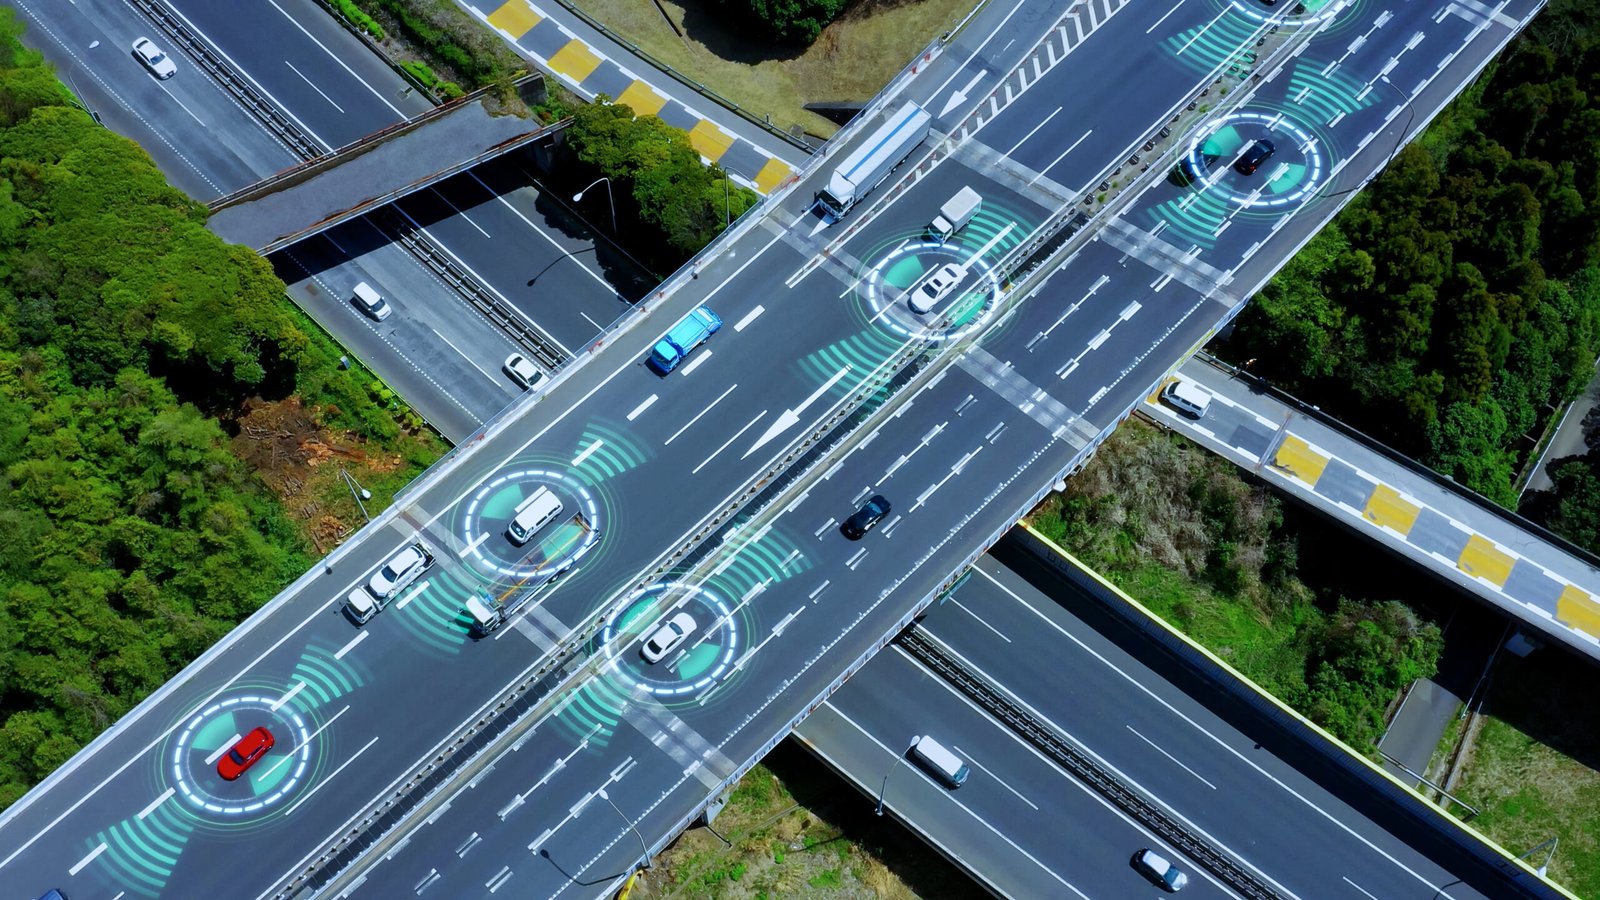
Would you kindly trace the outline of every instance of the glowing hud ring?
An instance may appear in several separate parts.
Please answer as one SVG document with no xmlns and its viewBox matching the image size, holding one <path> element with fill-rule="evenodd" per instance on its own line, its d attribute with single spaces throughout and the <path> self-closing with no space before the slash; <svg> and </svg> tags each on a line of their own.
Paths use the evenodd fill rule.
<svg viewBox="0 0 1600 900">
<path fill-rule="evenodd" d="M 302 715 L 287 704 L 273 711 L 277 697 L 239 696 L 217 702 L 196 714 L 177 735 L 173 743 L 170 761 L 174 787 L 191 806 L 219 816 L 237 817 L 259 812 L 276 804 L 295 790 L 304 779 L 309 765 L 311 731 Z M 293 764 L 289 774 L 271 791 L 243 802 L 217 797 L 190 779 L 188 762 L 197 751 L 190 745 L 198 731 L 218 715 L 234 708 L 257 710 L 274 720 L 278 747 L 288 745 L 294 747 L 290 754 Z M 280 761 L 269 756 L 256 766 L 283 765 Z M 288 729 L 289 735 L 281 734 L 284 728 Z"/>
<path fill-rule="evenodd" d="M 1264 7 L 1259 0 L 1230 0 L 1229 5 L 1233 12 L 1253 22 L 1263 24 L 1270 20 L 1275 20 L 1282 26 L 1295 28 L 1314 27 L 1342 13 L 1349 4 L 1349 0 L 1333 0 L 1315 11 L 1297 16 L 1285 16 L 1276 8 Z M 1297 0 L 1283 0 L 1291 10 Z"/>
<path fill-rule="evenodd" d="M 926 240 L 907 242 L 894 249 L 876 263 L 862 280 L 865 287 L 863 295 L 871 320 L 905 337 L 938 342 L 958 339 L 984 327 L 993 315 L 1000 290 L 999 277 L 986 261 L 981 259 L 964 260 L 951 248 Z M 942 331 L 920 322 L 907 306 L 904 296 L 890 297 L 886 287 L 885 273 L 894 263 L 911 254 L 935 256 L 935 261 L 925 271 L 939 264 L 938 257 L 947 257 L 952 261 L 962 262 L 986 284 L 988 293 L 982 312 L 963 324 Z"/>
<path fill-rule="evenodd" d="M 698 692 L 716 684 L 731 668 L 740 644 L 740 633 L 731 609 L 719 594 L 702 586 L 677 582 L 658 582 L 634 591 L 616 614 L 607 621 L 600 635 L 600 641 L 608 660 L 618 662 L 616 670 L 623 672 L 645 691 L 660 697 L 675 697 Z M 724 638 L 717 660 L 690 680 L 667 681 L 642 676 L 637 666 L 619 664 L 622 649 L 636 647 L 635 640 L 617 640 L 623 634 L 617 624 L 650 595 L 668 590 L 691 592 L 693 600 L 714 614 L 714 620 L 720 623 Z"/>
<path fill-rule="evenodd" d="M 1192 140 L 1185 156 L 1191 172 L 1205 171 L 1205 162 L 1201 149 L 1205 140 L 1225 127 L 1243 124 L 1258 125 L 1273 134 L 1273 139 L 1281 148 L 1287 142 L 1300 152 L 1306 173 L 1294 190 L 1268 198 L 1260 195 L 1251 200 L 1253 192 L 1239 191 L 1228 185 L 1220 173 L 1206 176 L 1207 189 L 1218 192 L 1227 202 L 1242 206 L 1270 209 L 1296 205 L 1308 199 L 1321 188 L 1327 166 L 1320 140 L 1298 123 L 1279 113 L 1239 111 L 1214 121 L 1211 126 Z"/>
<path fill-rule="evenodd" d="M 533 576 L 542 568 L 552 571 L 569 567 L 593 548 L 600 539 L 600 508 L 597 498 L 585 485 L 565 473 L 546 469 L 525 469 L 503 474 L 484 484 L 467 502 L 461 520 L 461 535 L 466 545 L 472 547 L 471 554 L 483 567 L 501 576 L 512 578 L 525 578 Z M 481 528 L 479 524 L 479 508 L 502 488 L 511 483 L 524 481 L 542 483 L 556 491 L 564 501 L 574 501 L 591 526 L 577 545 L 565 553 L 559 566 L 552 567 L 547 560 L 542 566 L 514 564 L 500 559 L 486 548 L 497 550 L 509 546 L 505 541 L 476 540 Z"/>
</svg>

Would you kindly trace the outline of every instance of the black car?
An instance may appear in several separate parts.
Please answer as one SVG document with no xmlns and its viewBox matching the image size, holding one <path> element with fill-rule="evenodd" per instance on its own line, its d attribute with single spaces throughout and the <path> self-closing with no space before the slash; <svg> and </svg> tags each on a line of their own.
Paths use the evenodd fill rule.
<svg viewBox="0 0 1600 900">
<path fill-rule="evenodd" d="M 841 525 L 841 532 L 850 540 L 858 540 L 889 515 L 891 508 L 890 502 L 883 495 L 873 495 L 861 508 Z"/>
<path fill-rule="evenodd" d="M 1258 139 L 1251 146 L 1234 164 L 1235 171 L 1242 175 L 1253 175 L 1261 165 L 1275 153 L 1275 146 L 1271 141 L 1264 139 Z"/>
</svg>

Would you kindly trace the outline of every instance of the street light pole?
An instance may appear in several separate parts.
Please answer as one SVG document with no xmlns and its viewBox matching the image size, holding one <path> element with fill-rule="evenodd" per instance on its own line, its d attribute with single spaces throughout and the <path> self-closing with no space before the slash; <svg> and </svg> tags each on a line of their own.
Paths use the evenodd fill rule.
<svg viewBox="0 0 1600 900">
<path fill-rule="evenodd" d="M 896 758 L 883 777 L 875 813 L 878 817 L 884 814 L 887 781 L 895 768 L 905 761 L 905 755 L 918 743 L 915 735 L 908 745 L 905 752 Z"/>
<path fill-rule="evenodd" d="M 640 841 L 642 854 L 641 867 L 647 870 L 651 868 L 648 847 L 642 835 L 637 828 L 636 824 L 626 816 L 609 796 L 605 789 L 600 789 L 596 795 L 605 800 L 629 827 Z"/>
<path fill-rule="evenodd" d="M 580 202 L 585 192 L 597 184 L 604 182 L 606 186 L 613 230 L 613 234 L 617 234 L 617 223 L 615 214 L 614 199 L 610 177 L 602 176 L 574 195 L 572 199 L 574 203 Z"/>
</svg>

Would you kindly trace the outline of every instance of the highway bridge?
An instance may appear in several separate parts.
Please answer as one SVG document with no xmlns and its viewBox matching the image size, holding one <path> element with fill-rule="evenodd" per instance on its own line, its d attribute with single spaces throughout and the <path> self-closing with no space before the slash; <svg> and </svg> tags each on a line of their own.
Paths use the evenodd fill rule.
<svg viewBox="0 0 1600 900">
<path fill-rule="evenodd" d="M 1183 2 L 1167 9 L 1105 2 L 988 9 L 936 59 L 897 80 L 865 118 L 906 97 L 926 104 L 940 134 L 871 205 L 829 230 L 808 209 L 820 160 L 560 374 L 551 390 L 483 426 L 373 524 L 0 818 L 0 879 L 148 896 L 339 889 L 366 896 L 600 893 L 707 808 L 737 776 L 897 632 L 1215 329 L 1395 146 L 1427 119 L 1406 112 L 1416 96 L 1453 93 L 1538 5 L 1430 10 L 1333 5 L 1290 20 L 1252 6 Z M 499 535 L 520 501 L 542 486 L 595 525 L 566 572 L 515 625 L 474 641 L 462 611 L 475 592 L 521 578 L 520 557 Z M 344 598 L 399 547 L 420 539 L 440 562 L 361 631 L 338 612 Z M 639 364 L 650 344 L 691 307 L 713 304 L 729 326 L 679 371 L 661 379 Z M 977 273 L 954 307 L 920 320 L 896 300 L 924 271 L 953 258 Z M 960 185 L 983 192 L 986 212 L 958 240 L 934 249 L 918 236 L 932 210 Z M 210 771 L 235 734 L 270 722 L 280 747 L 249 779 L 224 784 Z M 641 631 L 670 609 L 692 613 L 693 638 L 668 660 L 650 666 L 636 652 Z M 859 545 L 837 535 L 836 524 L 873 490 L 894 496 L 895 515 Z M 1199 109 L 1214 78 L 1254 74 L 1241 55 L 1268 38 L 1279 51 L 1220 108 Z M 1252 179 L 1227 170 L 1228 158 L 1265 133 L 1279 141 L 1279 160 Z M 1186 121 L 1173 150 L 1133 163 L 1176 117 Z M 1198 187 L 1165 180 L 1183 154 L 1206 170 Z M 1490 895 L 1503 884 L 1468 882 L 1451 896 Z M 1120 90 L 1085 96 L 1082 84 L 1118 84 Z"/>
</svg>

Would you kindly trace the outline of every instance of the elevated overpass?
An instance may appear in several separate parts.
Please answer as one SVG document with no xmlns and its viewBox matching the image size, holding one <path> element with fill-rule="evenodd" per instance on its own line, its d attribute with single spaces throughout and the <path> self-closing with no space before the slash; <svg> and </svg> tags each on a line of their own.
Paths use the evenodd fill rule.
<svg viewBox="0 0 1600 900">
<path fill-rule="evenodd" d="M 328 154 L 313 158 L 209 203 L 208 227 L 226 241 L 246 245 L 265 256 L 493 159 L 548 138 L 556 129 L 508 110 L 493 89 L 485 88 L 379 131 Z M 514 82 L 518 98 L 528 106 L 541 102 L 546 94 L 542 75 L 526 75 Z"/>
<path fill-rule="evenodd" d="M 601 892 L 636 858 L 631 841 L 659 848 L 868 658 L 1116 424 L 1333 210 L 1314 198 L 1366 176 L 1343 168 L 1402 112 L 1359 88 L 1398 56 L 1433 110 L 1538 6 L 1529 1 L 1494 19 L 1339 8 L 1295 22 L 1315 52 L 1197 117 L 1196 145 L 1240 149 L 1243 129 L 1279 128 L 1312 114 L 1298 79 L 1344 66 L 1330 99 L 1341 111 L 1308 158 L 1262 182 L 1240 182 L 1223 169 L 1192 194 L 1165 184 L 1157 162 L 1077 241 L 1054 243 L 1097 184 L 1128 177 L 1123 168 L 1272 25 L 1252 4 L 1218 13 L 1198 2 L 1164 10 L 1126 4 L 1027 4 L 981 16 L 955 51 L 894 84 L 865 119 L 907 96 L 938 112 L 939 141 L 839 231 L 826 233 L 809 214 L 808 184 L 825 175 L 825 160 L 778 194 L 559 377 L 549 391 L 474 435 L 368 528 L 0 818 L 0 879 L 152 896 L 230 891 L 286 894 L 333 885 L 348 865 L 404 826 L 404 846 L 388 845 L 351 891 L 386 898 L 421 886 L 454 894 Z M 524 617 L 489 640 L 470 641 L 460 610 L 474 591 L 518 574 L 499 533 L 521 497 L 540 486 L 556 491 L 605 535 Z M 399 546 L 422 539 L 440 565 L 360 633 L 337 615 L 338 604 Z M 952 254 L 990 271 L 1027 274 L 1009 291 L 987 280 L 932 323 L 912 319 L 898 301 L 919 273 Z M 711 301 L 730 326 L 683 369 L 662 381 L 638 366 L 649 345 L 686 311 Z M 235 729 L 260 721 L 294 736 L 250 784 L 219 785 L 208 769 Z M 962 239 L 936 252 L 918 238 L 930 210 L 967 183 L 983 191 L 991 214 Z M 656 669 L 631 652 L 645 627 L 669 610 L 692 611 L 700 624 L 692 642 Z M 831 527 L 876 485 L 895 493 L 898 514 L 861 545 L 846 543 Z M 1355 51 L 1331 24 L 1344 11 L 1369 35 Z M 1123 84 L 1117 96 L 1078 96 L 1089 80 Z M 1043 38 L 1010 50 L 1020 29 Z M 39 802 L 57 790 L 71 806 Z M 1081 104 L 1061 117 L 1061 96 Z"/>
</svg>

